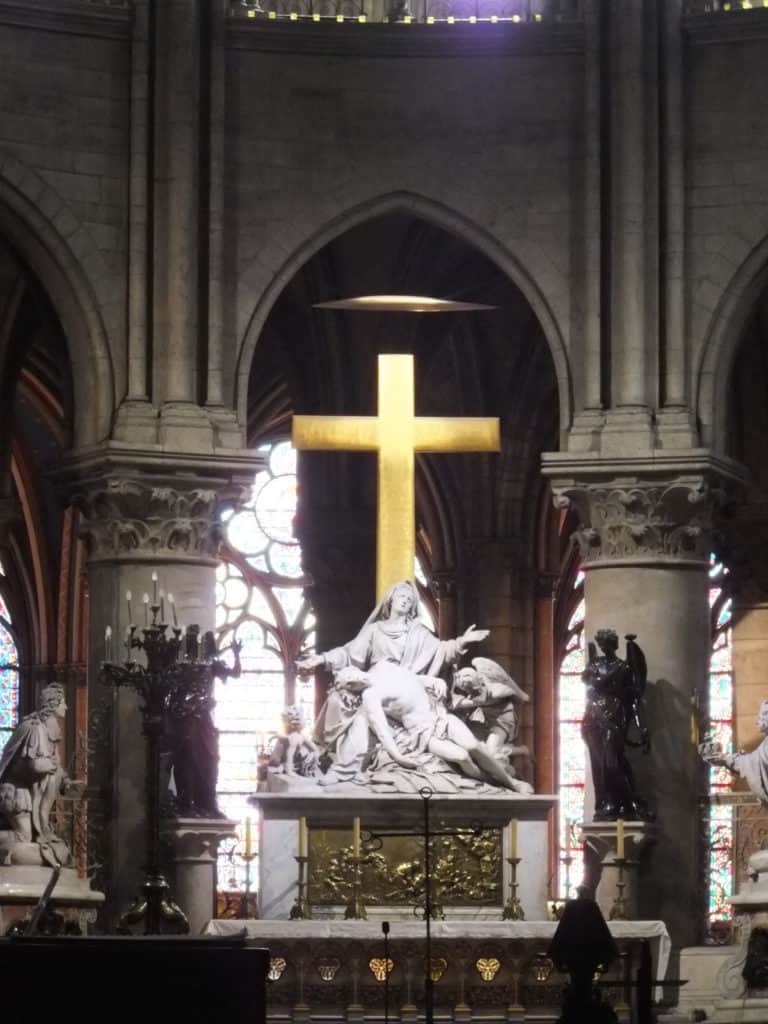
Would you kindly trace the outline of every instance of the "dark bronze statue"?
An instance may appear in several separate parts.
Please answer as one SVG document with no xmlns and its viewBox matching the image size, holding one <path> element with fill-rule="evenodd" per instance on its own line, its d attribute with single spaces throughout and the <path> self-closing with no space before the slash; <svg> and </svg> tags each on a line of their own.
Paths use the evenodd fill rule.
<svg viewBox="0 0 768 1024">
<path fill-rule="evenodd" d="M 240 644 L 233 644 L 234 664 L 232 669 L 219 657 L 213 632 L 203 634 L 202 643 L 198 643 L 199 626 L 189 626 L 184 641 L 185 663 L 179 681 L 169 693 L 166 706 L 168 727 L 168 737 L 176 791 L 175 810 L 178 817 L 219 818 L 224 817 L 218 806 L 216 792 L 219 758 L 219 734 L 213 719 L 215 678 L 237 677 L 241 674 Z"/>
<path fill-rule="evenodd" d="M 587 704 L 582 726 L 582 734 L 588 749 L 595 795 L 594 820 L 640 819 L 647 820 L 653 817 L 646 804 L 637 794 L 632 770 L 626 755 L 626 747 L 641 747 L 646 754 L 650 749 L 650 737 L 644 723 L 642 703 L 647 676 L 646 659 L 632 634 L 627 634 L 626 661 L 618 657 L 618 636 L 613 629 L 600 629 L 594 638 L 602 653 L 598 656 L 595 644 L 590 642 L 588 663 L 582 677 L 587 686 Z M 629 736 L 634 726 L 639 738 L 633 741 Z"/>
</svg>

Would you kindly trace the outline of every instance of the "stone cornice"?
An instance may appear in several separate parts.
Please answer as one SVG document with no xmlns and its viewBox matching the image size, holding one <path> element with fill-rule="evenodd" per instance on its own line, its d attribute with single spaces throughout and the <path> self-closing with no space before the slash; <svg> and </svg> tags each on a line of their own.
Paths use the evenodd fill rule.
<svg viewBox="0 0 768 1024">
<path fill-rule="evenodd" d="M 368 24 L 302 21 L 298 23 L 276 20 L 230 18 L 228 25 L 228 45 L 234 49 L 322 56 L 414 58 L 419 57 L 468 57 L 581 53 L 583 49 L 583 26 L 577 22 L 556 24 L 420 24 Z"/>
<path fill-rule="evenodd" d="M 133 10 L 131 0 L 0 0 L 0 26 L 13 26 L 47 31 L 62 34 L 71 34 L 122 39 L 129 38 L 132 30 Z"/>
<path fill-rule="evenodd" d="M 560 508 L 574 507 L 579 514 L 579 525 L 575 534 L 585 566 L 593 568 L 603 565 L 674 564 L 707 565 L 711 548 L 714 511 L 725 502 L 728 491 L 745 480 L 744 469 L 733 461 L 700 449 L 618 459 L 599 458 L 580 454 L 545 453 L 542 458 L 544 474 L 550 479 L 555 505 Z"/>
</svg>

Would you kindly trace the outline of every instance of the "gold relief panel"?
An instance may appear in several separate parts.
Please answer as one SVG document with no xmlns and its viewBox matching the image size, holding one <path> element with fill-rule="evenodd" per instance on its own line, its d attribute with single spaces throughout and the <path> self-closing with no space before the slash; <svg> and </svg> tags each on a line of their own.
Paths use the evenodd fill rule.
<svg viewBox="0 0 768 1024">
<path fill-rule="evenodd" d="M 499 829 L 478 832 L 468 831 L 449 836 L 434 836 L 431 842 L 433 901 L 438 907 L 473 906 L 501 907 L 503 901 L 502 884 L 502 835 Z M 419 836 L 383 836 L 362 845 L 362 898 L 365 905 L 405 906 L 424 905 L 424 839 Z M 309 903 L 314 906 L 346 904 L 351 896 L 353 872 L 352 831 L 311 829 L 309 840 Z"/>
</svg>

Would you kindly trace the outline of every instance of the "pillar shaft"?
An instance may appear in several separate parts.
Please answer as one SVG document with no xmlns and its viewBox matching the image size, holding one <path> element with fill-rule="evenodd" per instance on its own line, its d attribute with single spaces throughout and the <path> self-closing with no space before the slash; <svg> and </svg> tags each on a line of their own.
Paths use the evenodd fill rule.
<svg viewBox="0 0 768 1024">
<path fill-rule="evenodd" d="M 651 738 L 650 754 L 626 747 L 638 792 L 656 814 L 658 838 L 638 879 L 638 911 L 640 918 L 664 919 L 676 946 L 695 944 L 703 911 L 700 874 L 702 769 L 697 756 L 695 722 L 699 697 L 705 693 L 710 653 L 710 632 L 707 571 L 712 531 L 712 513 L 721 494 L 723 479 L 737 477 L 735 466 L 695 451 L 689 456 L 641 467 L 635 463 L 581 462 L 570 480 L 563 474 L 569 456 L 545 456 L 545 473 L 553 478 L 553 490 L 558 507 L 574 506 L 581 522 L 576 532 L 585 571 L 586 635 L 592 641 L 598 629 L 614 628 L 620 639 L 619 656 L 625 657 L 626 634 L 635 634 L 647 660 L 648 672 L 644 711 Z M 594 804 L 588 780 L 585 820 L 590 822 Z"/>
</svg>

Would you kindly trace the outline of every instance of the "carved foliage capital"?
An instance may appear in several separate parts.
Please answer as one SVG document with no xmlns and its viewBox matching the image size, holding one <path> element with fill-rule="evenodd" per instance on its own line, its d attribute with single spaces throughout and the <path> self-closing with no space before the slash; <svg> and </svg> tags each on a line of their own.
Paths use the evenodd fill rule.
<svg viewBox="0 0 768 1024">
<path fill-rule="evenodd" d="M 632 560 L 708 562 L 711 543 L 713 513 L 724 493 L 700 476 L 691 476 L 662 482 L 618 481 L 603 483 L 553 482 L 554 505 L 559 509 L 576 508 L 581 522 L 575 533 L 583 561 L 591 563 Z"/>
<path fill-rule="evenodd" d="M 127 476 L 111 476 L 103 480 L 82 486 L 74 496 L 82 515 L 81 535 L 88 541 L 92 561 L 108 561 L 165 560 L 197 563 L 215 561 L 223 536 L 223 530 L 218 513 L 225 496 L 216 490 L 181 482 L 170 485 Z"/>
</svg>

